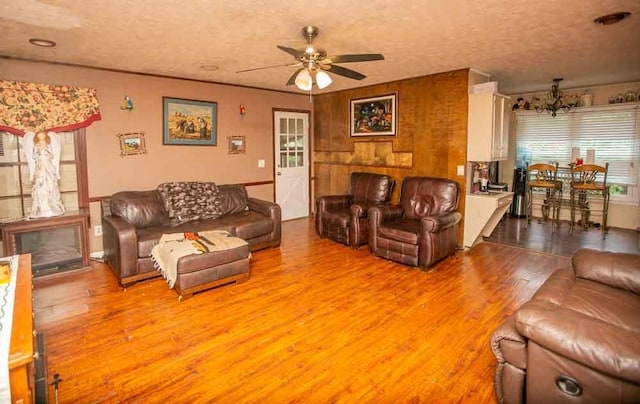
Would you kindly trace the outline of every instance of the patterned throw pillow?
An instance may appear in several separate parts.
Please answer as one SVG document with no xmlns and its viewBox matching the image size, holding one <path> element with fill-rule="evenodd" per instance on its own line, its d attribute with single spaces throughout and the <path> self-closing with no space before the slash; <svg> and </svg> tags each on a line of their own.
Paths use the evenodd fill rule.
<svg viewBox="0 0 640 404">
<path fill-rule="evenodd" d="M 157 187 L 162 198 L 170 219 L 173 226 L 186 222 L 196 220 L 214 218 L 221 216 L 221 202 L 218 189 L 214 182 L 170 182 L 161 184 Z"/>
</svg>

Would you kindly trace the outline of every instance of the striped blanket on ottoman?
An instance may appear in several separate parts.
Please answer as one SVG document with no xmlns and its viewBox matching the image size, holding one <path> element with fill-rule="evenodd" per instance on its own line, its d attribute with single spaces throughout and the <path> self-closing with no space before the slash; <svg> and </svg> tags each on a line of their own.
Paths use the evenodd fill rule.
<svg viewBox="0 0 640 404">
<path fill-rule="evenodd" d="M 173 288 L 176 282 L 178 274 L 178 265 L 180 258 L 194 254 L 203 254 L 228 250 L 247 245 L 246 241 L 240 238 L 232 236 L 228 231 L 206 231 L 195 233 L 180 233 L 164 234 L 157 245 L 153 247 L 151 254 L 155 267 L 160 271 L 167 282 L 170 288 Z"/>
</svg>

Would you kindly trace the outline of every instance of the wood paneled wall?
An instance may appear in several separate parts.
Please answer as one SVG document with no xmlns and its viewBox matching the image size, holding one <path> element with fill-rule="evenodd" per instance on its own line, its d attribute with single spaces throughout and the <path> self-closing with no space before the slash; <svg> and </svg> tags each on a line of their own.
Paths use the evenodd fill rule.
<svg viewBox="0 0 640 404">
<path fill-rule="evenodd" d="M 349 176 L 352 171 L 365 171 L 391 175 L 398 183 L 391 200 L 397 203 L 401 181 L 408 176 L 427 176 L 448 178 L 459 182 L 461 195 L 459 212 L 464 213 L 465 176 L 457 176 L 456 165 L 466 165 L 468 98 L 468 69 L 454 71 L 314 96 L 314 196 L 344 194 L 348 187 Z M 350 138 L 349 111 L 350 99 L 376 96 L 397 92 L 398 112 L 398 128 L 396 137 L 379 136 Z M 459 243 L 462 244 L 462 224 L 459 228 Z"/>
</svg>

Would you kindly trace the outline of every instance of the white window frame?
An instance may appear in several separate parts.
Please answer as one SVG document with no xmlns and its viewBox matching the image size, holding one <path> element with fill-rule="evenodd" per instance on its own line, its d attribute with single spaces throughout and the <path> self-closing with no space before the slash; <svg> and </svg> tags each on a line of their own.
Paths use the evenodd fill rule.
<svg viewBox="0 0 640 404">
<path fill-rule="evenodd" d="M 607 184 L 619 184 L 627 186 L 627 195 L 611 195 L 611 201 L 619 204 L 640 205 L 640 191 L 638 181 L 640 177 L 640 102 L 612 105 L 578 108 L 566 113 L 561 113 L 555 118 L 548 114 L 529 111 L 516 111 L 516 164 L 548 162 L 557 160 L 561 166 L 569 166 L 572 147 L 587 144 L 596 144 L 607 138 L 611 139 L 621 133 L 620 148 L 609 145 L 600 153 L 616 157 L 618 149 L 629 157 L 628 167 L 619 163 L 611 164 Z M 596 152 L 595 163 L 604 165 L 607 158 L 598 158 L 598 150 L 595 146 Z M 625 118 L 621 121 L 611 121 L 611 112 Z M 579 152 L 585 158 L 586 152 L 584 145 Z M 620 183 L 612 179 L 623 178 Z M 539 147 L 533 147 L 532 143 L 537 143 Z M 609 158 L 615 162 L 615 158 Z"/>
</svg>

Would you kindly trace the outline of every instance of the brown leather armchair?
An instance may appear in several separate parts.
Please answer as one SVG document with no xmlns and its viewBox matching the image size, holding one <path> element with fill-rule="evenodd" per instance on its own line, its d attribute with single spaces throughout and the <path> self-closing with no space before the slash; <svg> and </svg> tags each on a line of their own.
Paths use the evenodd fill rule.
<svg viewBox="0 0 640 404">
<path fill-rule="evenodd" d="M 333 195 L 318 197 L 316 201 L 316 218 L 315 225 L 317 234 L 321 237 L 329 238 L 337 242 L 356 248 L 368 242 L 368 227 L 367 213 L 370 206 L 387 203 L 390 199 L 395 183 L 393 178 L 385 175 L 361 172 L 352 172 L 350 179 L 348 195 Z"/>
<path fill-rule="evenodd" d="M 456 252 L 458 225 L 462 216 L 456 211 L 459 201 L 459 185 L 450 179 L 422 177 L 406 177 L 402 184 L 399 205 L 376 206 L 369 209 L 369 248 L 375 255 L 409 265 L 427 268 Z"/>
<path fill-rule="evenodd" d="M 505 321 L 491 336 L 491 347 L 498 361 L 494 381 L 497 398 L 500 403 L 574 403 L 581 402 L 604 403 L 640 403 L 640 255 L 581 249 L 572 256 L 572 265 L 555 271 L 530 300 Z"/>
</svg>

